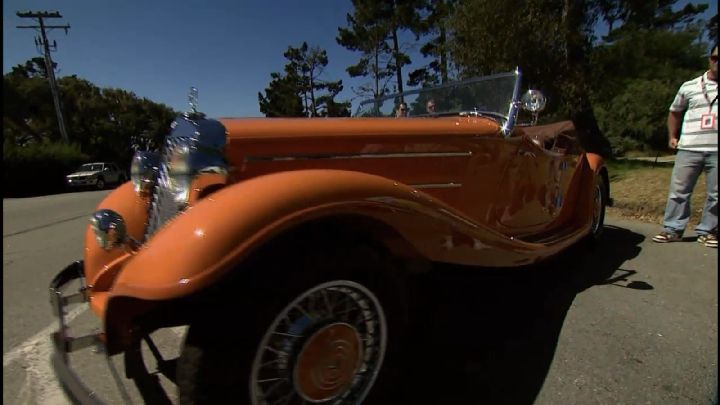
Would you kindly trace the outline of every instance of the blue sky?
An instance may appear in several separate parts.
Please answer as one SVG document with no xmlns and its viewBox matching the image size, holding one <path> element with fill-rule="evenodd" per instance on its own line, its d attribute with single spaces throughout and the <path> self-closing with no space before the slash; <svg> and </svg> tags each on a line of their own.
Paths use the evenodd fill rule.
<svg viewBox="0 0 720 405">
<path fill-rule="evenodd" d="M 47 20 L 50 25 L 72 25 L 67 35 L 61 30 L 50 31 L 49 38 L 57 41 L 58 49 L 52 55 L 60 70 L 57 76 L 76 75 L 102 87 L 121 88 L 181 111 L 187 110 L 187 95 L 190 86 L 198 87 L 200 110 L 212 117 L 235 116 L 261 116 L 256 94 L 268 85 L 271 72 L 282 70 L 286 62 L 283 53 L 289 45 L 298 46 L 304 41 L 327 50 L 329 61 L 324 77 L 329 80 L 343 79 L 345 90 L 338 99 L 347 100 L 354 96 L 349 87 L 361 84 L 365 80 L 349 78 L 344 69 L 357 61 L 359 54 L 347 50 L 336 43 L 337 27 L 346 26 L 346 14 L 352 10 L 351 0 L 246 0 L 180 1 L 160 0 L 144 1 L 74 0 L 68 1 L 46 0 L 3 0 L 3 73 L 10 71 L 12 67 L 38 55 L 33 41 L 35 30 L 17 29 L 16 25 L 34 25 L 34 20 L 17 18 L 16 11 L 59 11 L 64 18 Z M 716 1 L 701 1 L 696 3 L 710 3 L 708 17 L 717 13 Z M 411 50 L 411 56 L 416 64 L 421 63 L 422 58 Z"/>
</svg>

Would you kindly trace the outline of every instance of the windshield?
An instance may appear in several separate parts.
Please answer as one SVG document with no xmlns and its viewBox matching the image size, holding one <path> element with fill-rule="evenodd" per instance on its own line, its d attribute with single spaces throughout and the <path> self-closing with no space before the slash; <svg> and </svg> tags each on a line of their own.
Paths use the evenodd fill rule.
<svg viewBox="0 0 720 405">
<path fill-rule="evenodd" d="M 84 171 L 101 171 L 102 169 L 102 164 L 83 164 L 83 165 L 79 167 L 77 171 L 79 172 Z"/>
<path fill-rule="evenodd" d="M 428 87 L 368 100 L 361 102 L 356 114 L 357 117 L 394 117 L 398 116 L 417 117 L 425 117 L 439 115 L 456 115 L 462 113 L 474 113 L 491 116 L 506 121 L 511 114 L 510 109 L 516 90 L 516 85 L 520 78 L 519 72 L 509 72 L 488 76 L 475 78 L 434 87 Z"/>
</svg>

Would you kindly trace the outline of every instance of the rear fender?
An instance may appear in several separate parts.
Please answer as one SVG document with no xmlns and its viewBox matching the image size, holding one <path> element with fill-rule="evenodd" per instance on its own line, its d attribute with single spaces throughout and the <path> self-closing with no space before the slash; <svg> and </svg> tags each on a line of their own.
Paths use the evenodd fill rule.
<svg viewBox="0 0 720 405">
<path fill-rule="evenodd" d="M 589 164 L 596 176 L 601 176 L 604 182 L 605 186 L 606 195 L 608 199 L 607 203 L 608 207 L 613 205 L 613 201 L 610 195 L 610 184 L 608 171 L 605 165 L 604 158 L 598 154 L 592 153 L 586 153 L 586 157 Z"/>
</svg>

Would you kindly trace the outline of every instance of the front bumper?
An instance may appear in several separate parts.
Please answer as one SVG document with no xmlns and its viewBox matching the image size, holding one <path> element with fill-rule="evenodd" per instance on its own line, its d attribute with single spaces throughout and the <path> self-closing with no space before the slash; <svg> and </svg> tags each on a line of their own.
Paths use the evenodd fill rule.
<svg viewBox="0 0 720 405">
<path fill-rule="evenodd" d="M 59 322 L 59 330 L 52 334 L 53 350 L 51 362 L 54 370 L 61 384 L 67 393 L 76 403 L 97 405 L 104 404 L 96 395 L 94 391 L 89 389 L 72 369 L 70 365 L 68 354 L 77 350 L 103 343 L 103 334 L 92 334 L 76 337 L 68 336 L 68 329 L 65 318 L 67 305 L 88 302 L 87 289 L 84 282 L 83 261 L 76 261 L 67 267 L 55 276 L 50 284 L 50 301 L 53 311 L 57 315 Z M 81 280 L 81 286 L 77 293 L 63 296 L 63 287 L 75 280 Z"/>
<path fill-rule="evenodd" d="M 77 187 L 92 186 L 97 184 L 97 178 L 78 179 L 72 178 L 73 179 L 68 179 L 66 180 L 66 184 L 70 187 Z"/>
</svg>

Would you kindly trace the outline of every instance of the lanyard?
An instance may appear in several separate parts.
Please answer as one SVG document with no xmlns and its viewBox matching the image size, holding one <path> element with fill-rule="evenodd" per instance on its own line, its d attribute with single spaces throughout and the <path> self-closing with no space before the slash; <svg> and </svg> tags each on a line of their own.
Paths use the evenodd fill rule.
<svg viewBox="0 0 720 405">
<path fill-rule="evenodd" d="M 712 107 L 714 103 L 717 99 L 719 95 L 716 94 L 715 98 L 711 101 L 705 88 L 705 83 L 704 79 L 705 75 L 704 73 L 701 77 L 701 88 L 703 95 L 708 103 L 709 103 L 709 108 L 708 113 L 712 113 Z"/>
</svg>

